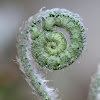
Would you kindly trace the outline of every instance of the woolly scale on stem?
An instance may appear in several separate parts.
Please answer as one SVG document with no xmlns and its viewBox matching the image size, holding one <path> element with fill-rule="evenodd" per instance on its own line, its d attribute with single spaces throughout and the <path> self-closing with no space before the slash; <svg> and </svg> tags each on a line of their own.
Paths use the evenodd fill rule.
<svg viewBox="0 0 100 100">
<path fill-rule="evenodd" d="M 18 39 L 17 50 L 18 48 L 18 55 L 17 60 L 19 63 L 21 71 L 24 73 L 28 82 L 32 88 L 36 93 L 42 100 L 57 100 L 58 96 L 57 92 L 53 88 L 49 88 L 46 84 L 46 80 L 42 77 L 42 74 L 40 74 L 39 67 L 51 70 L 56 70 L 61 69 L 68 66 L 74 62 L 80 55 L 81 54 L 84 47 L 85 41 L 85 30 L 84 26 L 81 22 L 79 16 L 67 10 L 63 9 L 59 9 L 55 8 L 50 10 L 42 11 L 33 16 L 27 21 L 25 22 L 20 30 L 20 33 L 17 39 Z M 57 26 L 65 29 L 69 33 L 71 42 L 69 46 L 67 42 L 67 41 L 62 32 L 59 31 L 55 29 L 55 26 Z"/>
</svg>

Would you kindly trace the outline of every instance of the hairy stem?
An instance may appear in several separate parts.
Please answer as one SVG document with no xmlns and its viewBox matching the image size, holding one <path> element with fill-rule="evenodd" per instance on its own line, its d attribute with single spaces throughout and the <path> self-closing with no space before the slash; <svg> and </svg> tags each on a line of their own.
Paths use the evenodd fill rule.
<svg viewBox="0 0 100 100">
<path fill-rule="evenodd" d="M 88 99 L 89 100 L 100 100 L 100 66 L 99 64 L 98 69 L 95 75 L 92 79 L 91 83 L 90 88 Z"/>
</svg>

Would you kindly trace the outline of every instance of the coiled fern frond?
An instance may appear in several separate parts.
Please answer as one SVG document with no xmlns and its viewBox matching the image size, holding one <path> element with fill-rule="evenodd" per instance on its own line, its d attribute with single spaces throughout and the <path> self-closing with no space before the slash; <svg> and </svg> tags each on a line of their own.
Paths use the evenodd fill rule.
<svg viewBox="0 0 100 100">
<path fill-rule="evenodd" d="M 85 30 L 84 26 L 81 22 L 79 16 L 67 10 L 63 9 L 52 9 L 50 10 L 42 11 L 33 16 L 27 21 L 25 23 L 22 27 L 20 32 L 21 32 L 18 37 L 18 46 L 17 44 L 18 52 L 18 57 L 17 59 L 20 65 L 20 68 L 25 75 L 29 83 L 34 90 L 35 91 L 40 95 L 41 99 L 46 100 L 57 100 L 57 95 L 55 90 L 53 93 L 53 89 L 49 88 L 48 87 L 45 83 L 46 80 L 42 78 L 42 77 L 38 69 L 41 67 L 51 70 L 56 70 L 61 69 L 68 66 L 74 62 L 80 55 L 81 54 L 84 47 L 85 41 L 86 39 L 85 34 Z M 67 40 L 62 32 L 59 31 L 55 29 L 55 25 L 56 26 L 63 28 L 69 33 L 70 37 L 70 45 L 68 45 Z"/>
</svg>

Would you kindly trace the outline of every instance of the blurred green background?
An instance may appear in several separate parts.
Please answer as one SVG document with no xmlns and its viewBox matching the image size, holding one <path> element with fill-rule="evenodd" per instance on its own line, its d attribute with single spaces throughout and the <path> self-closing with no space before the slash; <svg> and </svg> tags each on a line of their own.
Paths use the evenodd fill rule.
<svg viewBox="0 0 100 100">
<path fill-rule="evenodd" d="M 21 27 L 22 23 L 26 20 L 31 16 L 37 13 L 41 7 L 46 6 L 46 9 L 57 8 L 64 8 L 69 10 L 75 13 L 77 13 L 84 19 L 83 22 L 86 28 L 88 28 L 87 33 L 87 43 L 85 48 L 82 54 L 79 58 L 79 59 L 74 62 L 70 67 L 63 69 L 65 70 L 61 70 L 50 72 L 48 72 L 45 76 L 47 80 L 55 80 L 48 85 L 53 86 L 55 87 L 53 88 L 58 88 L 61 100 L 86 100 L 88 93 L 91 77 L 96 71 L 98 65 L 100 61 L 100 45 L 99 47 L 100 39 L 100 0 L 0 0 L 0 100 L 36 100 L 36 99 L 33 94 L 31 89 L 27 83 L 24 79 L 24 77 L 23 73 L 19 70 L 19 66 L 16 61 L 17 52 L 16 45 L 17 41 L 16 39 L 17 35 L 19 32 L 19 27 Z"/>
</svg>

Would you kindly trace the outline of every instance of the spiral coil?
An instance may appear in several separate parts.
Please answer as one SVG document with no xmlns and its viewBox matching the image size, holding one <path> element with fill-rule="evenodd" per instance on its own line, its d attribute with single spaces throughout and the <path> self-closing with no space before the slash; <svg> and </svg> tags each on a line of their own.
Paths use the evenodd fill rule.
<svg viewBox="0 0 100 100">
<path fill-rule="evenodd" d="M 29 81 L 30 84 L 34 85 L 34 86 L 36 90 L 42 98 L 44 100 L 56 100 L 57 96 L 54 96 L 53 93 L 49 92 L 51 89 L 48 88 L 45 84 L 41 76 L 42 75 L 37 74 L 37 69 L 33 63 L 34 62 L 42 67 L 46 68 L 50 70 L 56 70 L 61 69 L 68 66 L 74 62 L 80 55 L 81 54 L 84 47 L 84 44 L 86 39 L 85 34 L 85 30 L 84 26 L 81 22 L 78 15 L 74 14 L 67 10 L 63 9 L 50 9 L 52 10 L 48 10 L 40 12 L 33 16 L 26 22 L 25 23 L 21 29 L 21 33 L 18 38 L 18 46 L 17 44 L 18 52 L 18 57 L 17 59 L 20 65 L 20 69 L 24 72 Z M 55 30 L 55 26 L 57 26 L 63 28 L 69 33 L 70 37 L 70 45 L 68 45 L 67 41 L 63 33 L 56 29 Z"/>
<path fill-rule="evenodd" d="M 34 24 L 32 26 L 31 30 L 30 30 L 33 42 L 31 43 L 32 47 L 31 51 L 34 59 L 40 64 L 40 66 L 55 70 L 64 68 L 65 67 L 71 64 L 78 58 L 82 51 L 84 46 L 85 40 L 85 29 L 83 25 L 81 24 L 80 20 L 76 19 L 74 14 L 68 13 L 68 11 L 64 10 L 60 9 L 62 10 L 53 10 L 42 12 L 42 14 L 41 16 L 37 16 L 36 21 L 33 21 Z M 62 33 L 54 28 L 56 26 L 61 27 L 65 29 L 69 33 L 71 42 L 69 46 L 67 46 L 67 41 Z M 39 25 L 41 24 L 42 30 L 39 29 Z"/>
</svg>

